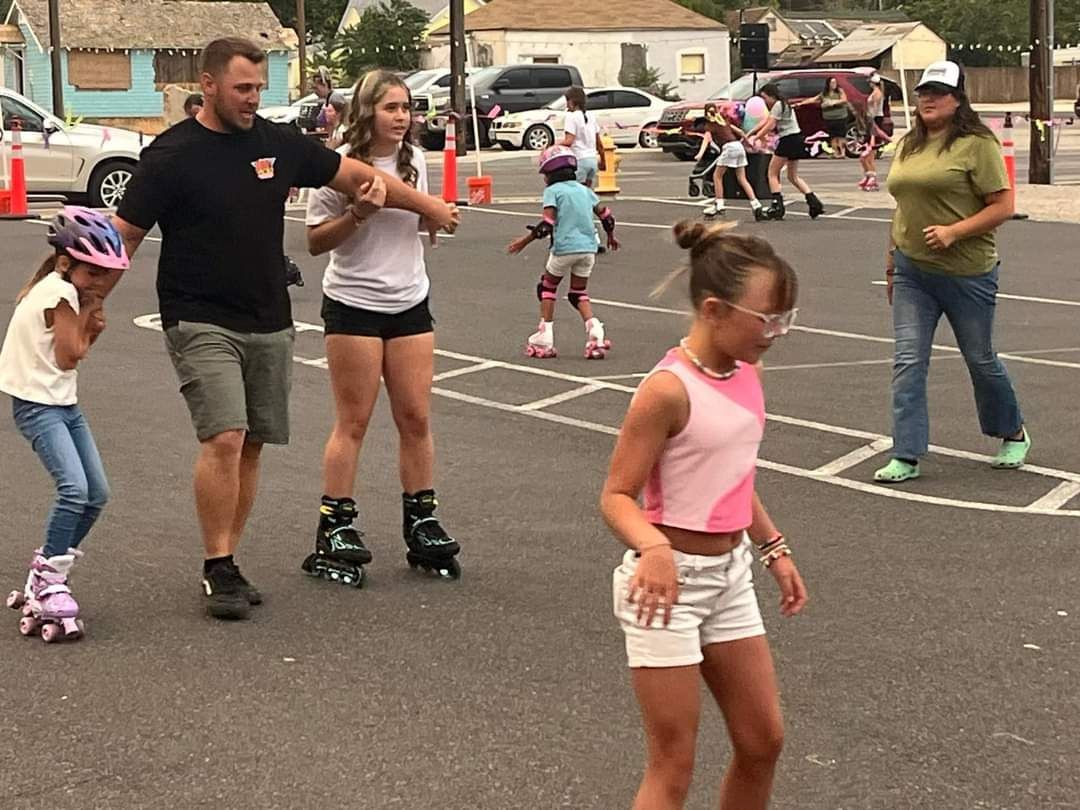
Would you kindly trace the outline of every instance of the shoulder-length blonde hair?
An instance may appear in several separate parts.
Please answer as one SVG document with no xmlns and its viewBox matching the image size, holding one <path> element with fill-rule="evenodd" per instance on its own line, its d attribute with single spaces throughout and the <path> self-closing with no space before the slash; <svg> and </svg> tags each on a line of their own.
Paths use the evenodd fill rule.
<svg viewBox="0 0 1080 810">
<path fill-rule="evenodd" d="M 373 144 L 376 107 L 390 88 L 398 87 L 404 90 L 408 99 L 410 110 L 412 105 L 411 93 L 404 81 L 394 74 L 384 70 L 371 70 L 358 81 L 348 111 L 344 142 L 349 146 L 349 155 L 370 164 L 370 151 Z M 417 183 L 418 173 L 412 162 L 413 155 L 412 126 L 406 131 L 397 159 L 397 172 L 404 182 L 415 187 Z"/>
</svg>

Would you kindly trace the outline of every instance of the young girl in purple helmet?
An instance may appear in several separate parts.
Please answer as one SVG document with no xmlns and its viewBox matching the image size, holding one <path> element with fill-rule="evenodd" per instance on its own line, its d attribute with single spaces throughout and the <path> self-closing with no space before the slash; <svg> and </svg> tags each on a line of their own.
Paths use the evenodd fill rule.
<svg viewBox="0 0 1080 810">
<path fill-rule="evenodd" d="M 587 338 L 584 355 L 587 359 L 603 359 L 611 344 L 605 336 L 603 323 L 594 315 L 587 291 L 588 281 L 595 263 L 598 247 L 593 222 L 594 213 L 599 218 L 607 234 L 608 247 L 615 251 L 619 245 L 614 235 L 615 219 L 609 208 L 602 204 L 591 188 L 577 181 L 578 160 L 568 146 L 556 145 L 542 152 L 539 158 L 539 170 L 545 177 L 546 186 L 543 197 L 543 217 L 537 224 L 529 227 L 529 233 L 511 242 L 507 249 L 510 254 L 518 254 L 534 240 L 551 236 L 551 249 L 546 268 L 537 287 L 541 318 L 538 330 L 528 338 L 526 352 L 529 357 L 550 358 L 557 356 L 553 331 L 554 310 L 559 284 L 568 272 L 570 277 L 569 301 L 583 319 Z"/>
<path fill-rule="evenodd" d="M 102 303 L 110 271 L 126 270 L 130 265 L 123 241 L 107 217 L 89 209 L 70 206 L 59 211 L 50 225 L 47 242 L 55 249 L 21 291 L 0 353 L 0 390 L 11 396 L 16 427 L 27 439 L 56 483 L 57 495 L 47 521 L 44 545 L 34 551 L 24 590 L 11 592 L 6 605 L 22 611 L 20 630 L 25 636 L 39 631 L 46 642 L 83 635 L 78 606 L 68 584 L 69 572 L 80 553 L 78 547 L 101 513 L 109 495 L 108 483 L 90 428 L 77 403 L 77 366 L 105 327 Z"/>
</svg>

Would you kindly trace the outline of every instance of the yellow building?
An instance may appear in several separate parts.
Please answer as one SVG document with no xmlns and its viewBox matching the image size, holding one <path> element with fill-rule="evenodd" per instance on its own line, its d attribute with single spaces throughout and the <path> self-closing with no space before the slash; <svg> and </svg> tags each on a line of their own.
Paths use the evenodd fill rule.
<svg viewBox="0 0 1080 810">
<path fill-rule="evenodd" d="M 429 22 L 423 33 L 424 38 L 432 31 L 439 29 L 449 23 L 449 3 L 445 0 L 409 0 L 413 5 L 428 14 Z M 339 32 L 358 24 L 365 9 L 377 3 L 379 0 L 349 0 L 339 25 Z M 486 4 L 484 0 L 465 0 L 464 7 L 466 15 Z"/>
</svg>

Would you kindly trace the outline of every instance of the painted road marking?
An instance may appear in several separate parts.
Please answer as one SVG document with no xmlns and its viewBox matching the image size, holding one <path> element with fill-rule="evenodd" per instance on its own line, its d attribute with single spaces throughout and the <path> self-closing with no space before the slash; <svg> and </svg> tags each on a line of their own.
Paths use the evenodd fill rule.
<svg viewBox="0 0 1080 810">
<path fill-rule="evenodd" d="M 790 330 L 810 334 L 894 345 L 894 338 L 837 330 L 819 328 L 796 324 Z M 683 310 L 596 298 L 592 298 L 592 303 L 618 308 L 667 314 L 683 315 L 688 318 L 692 315 L 689 310 Z M 1007 353 L 999 352 L 998 356 L 1003 359 L 1037 365 L 1076 369 L 1080 369 L 1080 363 L 1026 356 L 1022 353 Z M 932 349 L 958 355 L 961 351 L 955 347 L 937 344 L 932 344 Z"/>
<path fill-rule="evenodd" d="M 1060 508 L 1080 491 L 1080 473 L 1033 465 L 1024 465 L 1022 471 L 1059 481 L 1048 493 L 1025 507 L 941 497 L 865 482 L 842 478 L 837 473 L 885 451 L 891 444 L 891 438 L 877 433 L 778 414 L 768 413 L 767 419 L 774 422 L 862 440 L 869 443 L 814 469 L 804 468 L 758 458 L 759 468 L 877 496 L 927 504 L 991 512 L 1053 516 L 1080 517 L 1080 509 Z M 637 389 L 608 380 L 587 377 L 436 348 L 436 356 L 471 363 L 463 373 L 478 373 L 490 369 L 503 369 L 575 383 L 577 387 L 560 395 L 528 403 L 516 405 L 434 386 L 433 393 L 444 398 L 508 413 L 579 428 L 610 436 L 618 435 L 618 427 L 548 412 L 544 408 L 559 401 L 578 398 L 602 390 L 613 390 L 633 395 Z M 939 455 L 982 462 L 992 461 L 990 456 L 931 444 L 930 451 Z M 160 317 L 157 313 L 134 318 L 134 324 L 140 328 L 161 331 Z M 326 369 L 326 358 L 307 358 L 296 356 L 295 361 L 306 366 Z M 297 332 L 322 332 L 322 326 L 296 321 Z"/>
</svg>

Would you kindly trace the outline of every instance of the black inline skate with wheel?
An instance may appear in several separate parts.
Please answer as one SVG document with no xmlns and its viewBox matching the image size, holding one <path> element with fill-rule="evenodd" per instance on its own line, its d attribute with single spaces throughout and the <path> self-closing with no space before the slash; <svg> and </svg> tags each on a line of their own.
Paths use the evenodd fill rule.
<svg viewBox="0 0 1080 810">
<path fill-rule="evenodd" d="M 373 556 L 362 541 L 363 534 L 352 525 L 358 514 L 355 502 L 352 498 L 334 499 L 324 497 L 320 509 L 320 520 L 316 534 L 315 551 L 302 562 L 302 569 L 310 575 L 331 581 L 346 584 L 358 588 L 362 587 L 365 574 L 363 566 L 371 562 Z"/>
<path fill-rule="evenodd" d="M 414 570 L 422 570 L 441 578 L 458 579 L 461 574 L 461 568 L 455 557 L 460 551 L 460 545 L 444 531 L 434 513 L 438 504 L 434 490 L 421 490 L 412 495 L 403 492 L 403 535 L 408 548 L 406 557 L 409 564 Z"/>
</svg>

